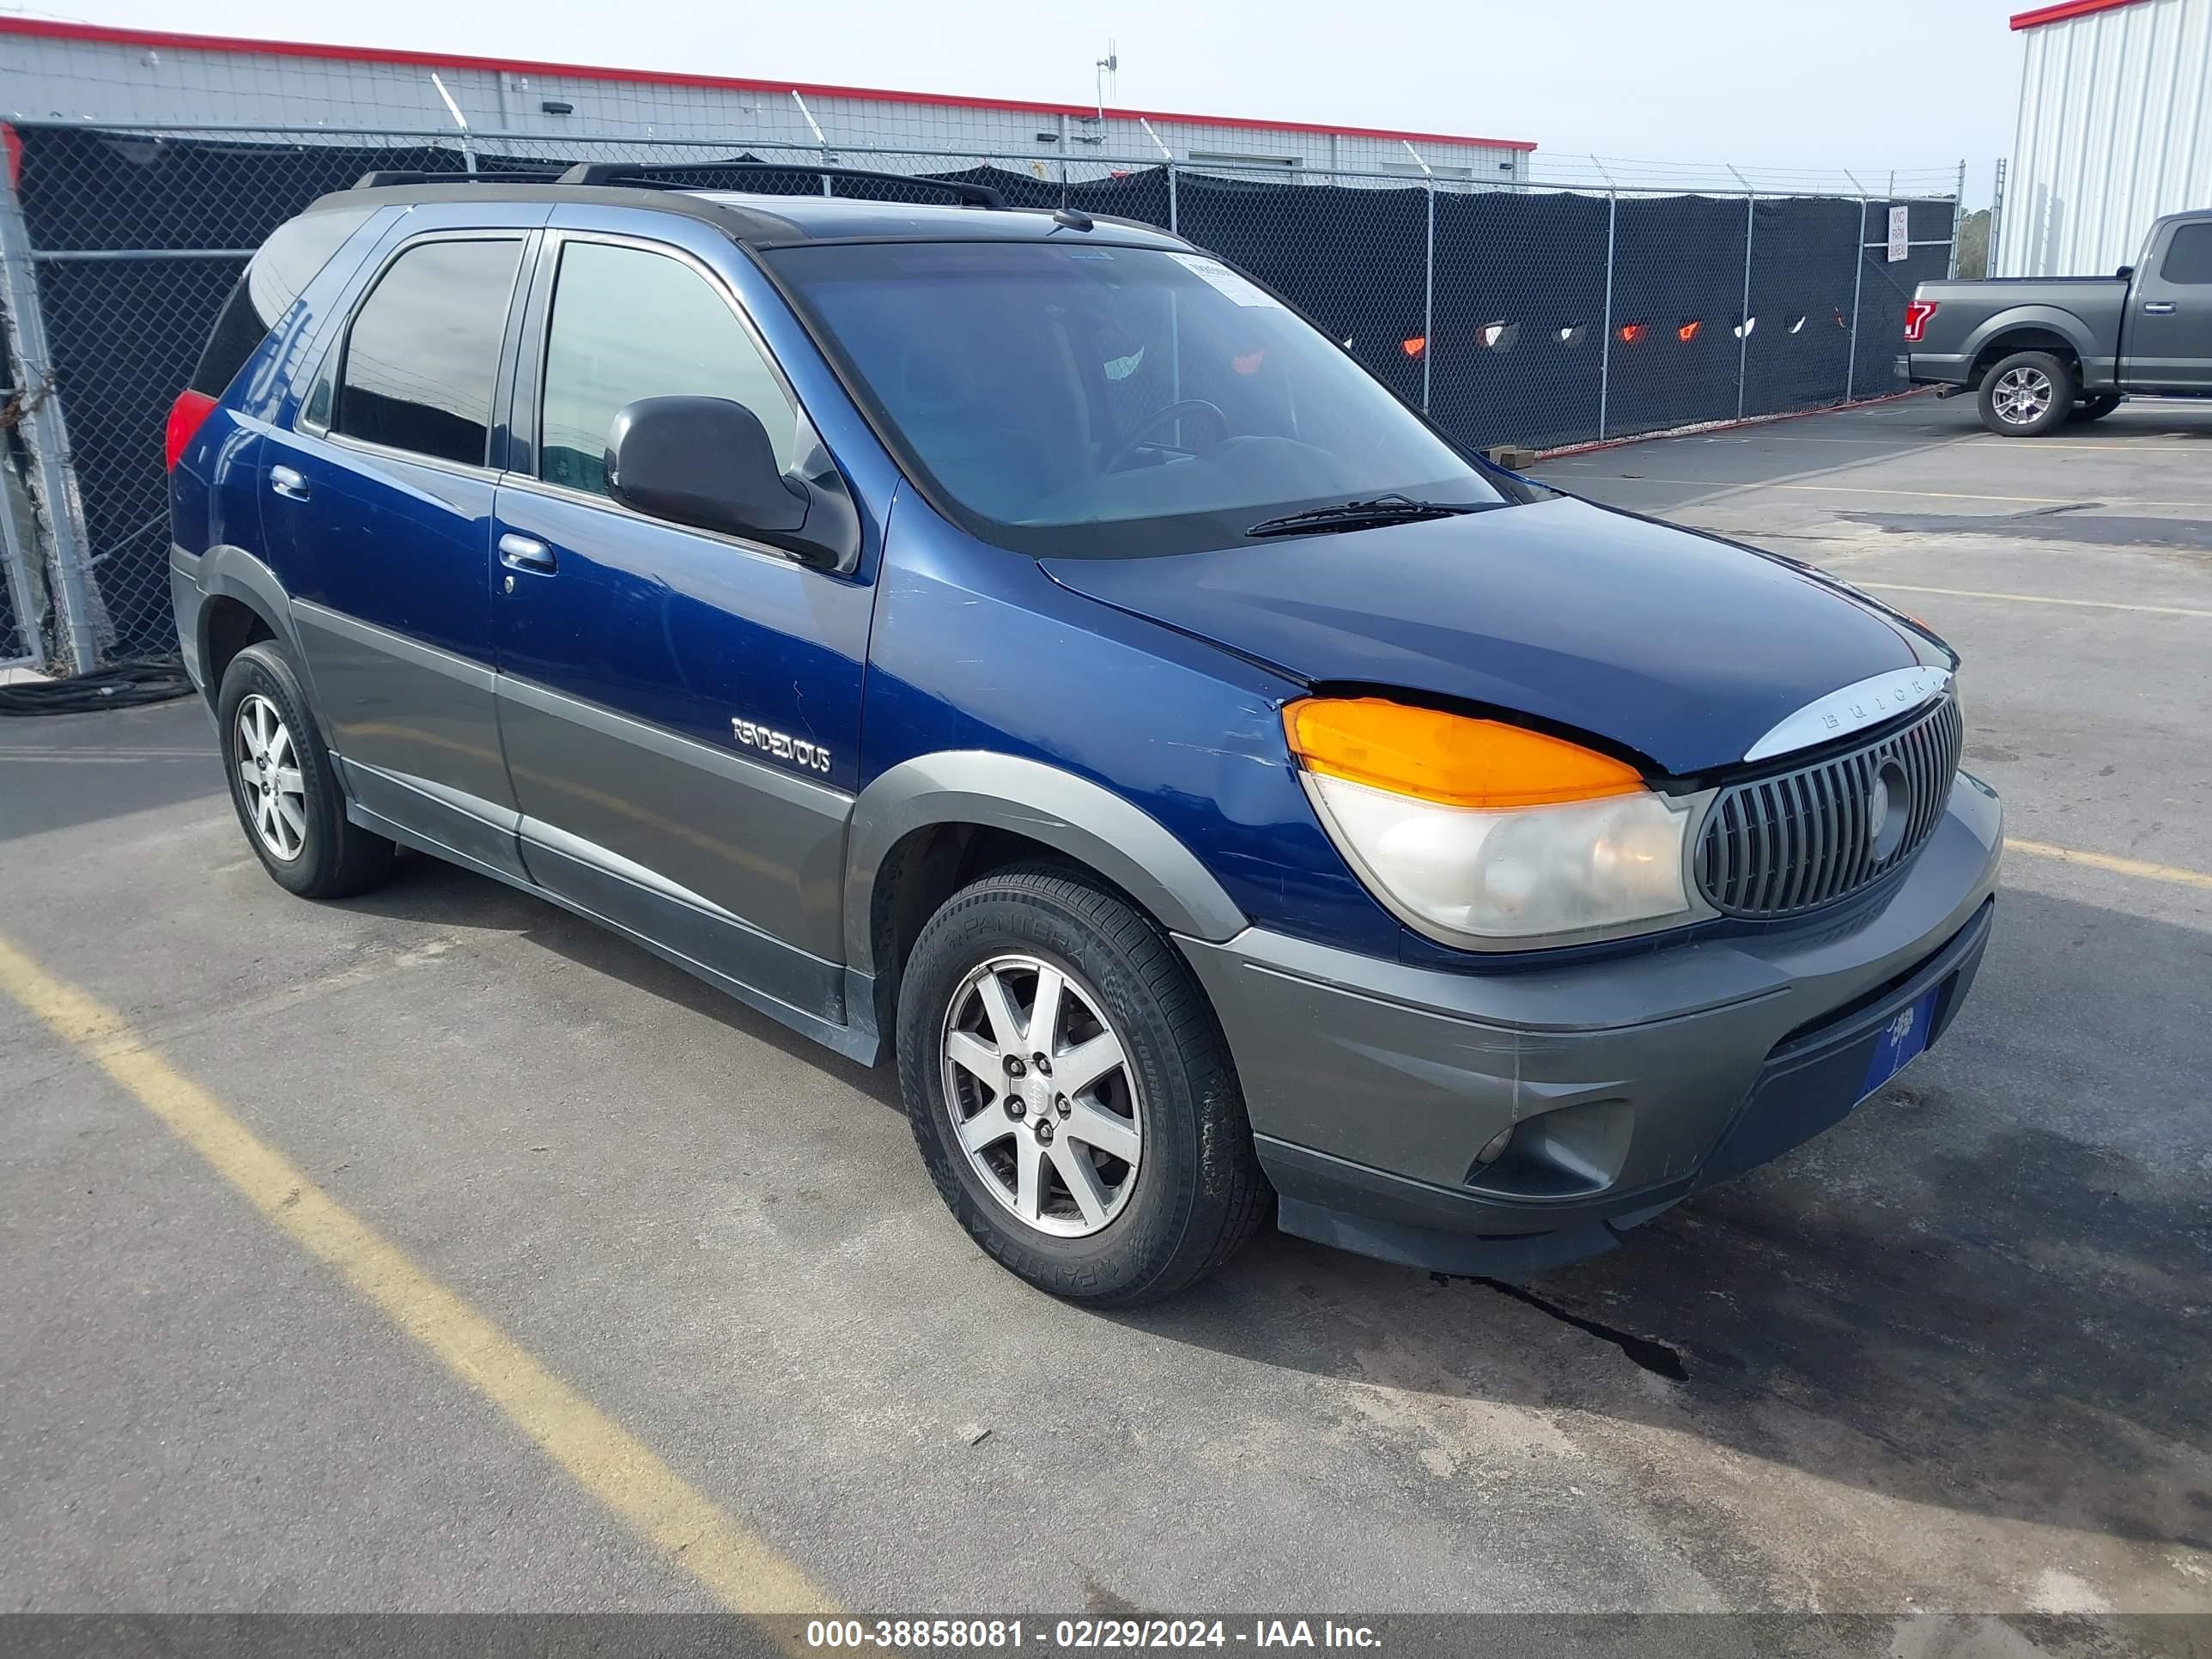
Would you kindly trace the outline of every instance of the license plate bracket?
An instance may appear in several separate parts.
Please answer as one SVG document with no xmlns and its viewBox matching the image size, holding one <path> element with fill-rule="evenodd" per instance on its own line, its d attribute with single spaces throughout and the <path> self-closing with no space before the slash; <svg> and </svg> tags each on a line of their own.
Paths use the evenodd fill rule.
<svg viewBox="0 0 2212 1659">
<path fill-rule="evenodd" d="M 1895 1014 L 1879 1032 L 1859 1093 L 1861 1100 L 1880 1090 L 1926 1049 L 1929 1039 L 1939 987 L 1929 988 Z"/>
</svg>

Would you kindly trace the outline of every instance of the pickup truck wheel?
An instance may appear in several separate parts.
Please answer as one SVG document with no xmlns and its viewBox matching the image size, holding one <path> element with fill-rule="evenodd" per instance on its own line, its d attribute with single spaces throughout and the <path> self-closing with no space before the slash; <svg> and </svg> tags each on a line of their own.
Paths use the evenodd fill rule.
<svg viewBox="0 0 2212 1659">
<path fill-rule="evenodd" d="M 1169 939 L 1124 901 L 1066 867 L 1036 864 L 993 873 L 954 895 L 924 927 L 908 960 L 900 991 L 897 1045 L 902 1096 L 923 1159 L 943 1199 L 984 1250 L 1020 1277 L 1057 1296 L 1092 1304 L 1128 1306 L 1164 1297 L 1212 1270 L 1253 1236 L 1273 1196 L 1258 1166 L 1233 1065 L 1210 1006 Z"/>
<path fill-rule="evenodd" d="M 2062 359 L 2044 351 L 2023 351 L 2006 357 L 1990 368 L 1982 381 L 1979 396 L 1980 414 L 1986 428 L 2002 436 L 2037 436 L 2054 429 L 2070 416 L 2075 404 L 2075 382 L 2071 370 Z"/>
<path fill-rule="evenodd" d="M 2101 394 L 2083 399 L 2075 404 L 2069 418 L 2073 422 L 2085 423 L 2100 419 L 2118 408 L 2124 400 L 2120 394 Z"/>
<path fill-rule="evenodd" d="M 223 675 L 217 698 L 216 718 L 221 751 L 234 806 L 249 842 L 270 877 L 289 891 L 307 898 L 328 899 L 355 896 L 381 884 L 390 874 L 396 851 L 392 842 L 349 823 L 328 751 L 321 741 L 295 670 L 278 644 L 265 640 L 238 652 Z"/>
</svg>

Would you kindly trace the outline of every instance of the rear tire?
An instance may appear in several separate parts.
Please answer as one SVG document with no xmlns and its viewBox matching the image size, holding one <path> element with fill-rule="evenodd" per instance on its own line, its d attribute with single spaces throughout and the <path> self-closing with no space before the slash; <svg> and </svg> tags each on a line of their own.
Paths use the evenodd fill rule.
<svg viewBox="0 0 2212 1659">
<path fill-rule="evenodd" d="M 216 705 L 219 744 L 231 795 L 247 840 L 271 877 L 289 891 L 304 897 L 334 900 L 368 890 L 388 878 L 396 853 L 393 843 L 349 823 L 328 750 L 323 743 L 295 672 L 279 644 L 264 640 L 238 652 L 223 675 Z"/>
<path fill-rule="evenodd" d="M 1012 1272 L 1053 1295 L 1095 1305 L 1126 1307 L 1167 1297 L 1215 1268 L 1249 1239 L 1265 1218 L 1273 1195 L 1259 1167 L 1231 1056 L 1210 1006 L 1170 939 L 1122 899 L 1066 867 L 1035 864 L 991 874 L 954 895 L 926 924 L 909 957 L 900 990 L 897 1046 L 902 1093 L 921 1154 L 943 1199 L 980 1246 Z M 1048 997 L 1056 1012 L 1040 1030 L 1036 1010 Z"/>
<path fill-rule="evenodd" d="M 2063 423 L 2072 414 L 2076 402 L 2076 383 L 2073 370 L 2063 359 L 2045 351 L 2021 351 L 2001 359 L 1983 376 L 1978 399 L 1981 418 L 1987 429 L 2003 437 L 2041 436 Z"/>
<path fill-rule="evenodd" d="M 2074 423 L 2087 423 L 2102 418 L 2119 407 L 2124 399 L 2121 394 L 2100 394 L 2076 403 L 2069 418 Z"/>
</svg>

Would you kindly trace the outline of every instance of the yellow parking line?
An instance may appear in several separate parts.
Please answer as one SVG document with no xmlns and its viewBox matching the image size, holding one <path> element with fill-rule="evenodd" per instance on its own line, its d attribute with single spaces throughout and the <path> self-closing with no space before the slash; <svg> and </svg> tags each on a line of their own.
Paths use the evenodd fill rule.
<svg viewBox="0 0 2212 1659">
<path fill-rule="evenodd" d="M 1852 586 L 1867 589 L 2090 608 L 2100 608 L 2126 611 L 2212 617 L 2212 609 L 2091 600 L 1996 591 L 1965 590 L 1852 579 Z"/>
<path fill-rule="evenodd" d="M 481 1313 L 414 1264 L 402 1250 L 316 1186 L 299 1166 L 255 1135 L 214 1097 L 141 1041 L 121 1017 L 0 939 L 0 989 L 127 1091 L 287 1236 L 331 1267 L 471 1388 L 487 1399 L 590 1493 L 734 1612 L 749 1614 L 832 1613 L 836 1604 L 799 1568 L 684 1480 L 658 1455 L 552 1372 Z"/>
<path fill-rule="evenodd" d="M 2076 864 L 2130 876 L 2212 890 L 2212 873 L 2045 843 L 2008 837 L 2004 844 L 2008 851 Z"/>
</svg>

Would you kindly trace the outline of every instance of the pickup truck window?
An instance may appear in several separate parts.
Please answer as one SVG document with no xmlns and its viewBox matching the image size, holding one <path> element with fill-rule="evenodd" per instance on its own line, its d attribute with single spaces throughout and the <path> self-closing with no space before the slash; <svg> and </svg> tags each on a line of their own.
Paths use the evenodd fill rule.
<svg viewBox="0 0 2212 1659">
<path fill-rule="evenodd" d="M 2162 281 L 2179 284 L 2212 284 L 2212 220 L 2179 225 L 2175 232 L 2159 272 Z"/>
</svg>

